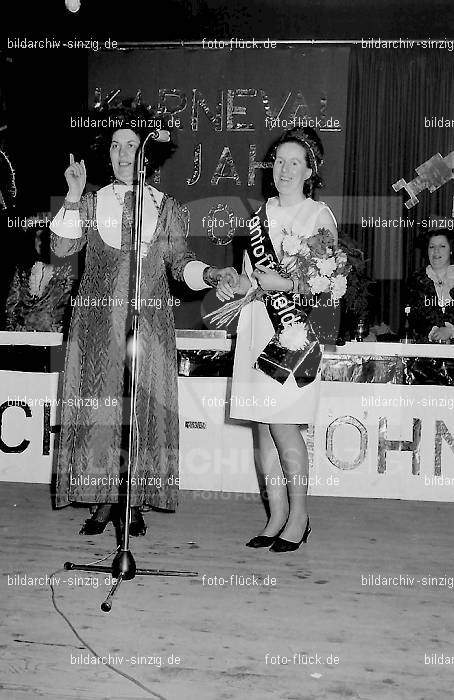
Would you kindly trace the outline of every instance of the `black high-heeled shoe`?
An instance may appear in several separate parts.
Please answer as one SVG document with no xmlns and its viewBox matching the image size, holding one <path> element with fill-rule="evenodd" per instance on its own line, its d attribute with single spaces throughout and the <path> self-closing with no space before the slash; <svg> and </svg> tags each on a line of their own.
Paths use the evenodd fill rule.
<svg viewBox="0 0 454 700">
<path fill-rule="evenodd" d="M 85 521 L 78 534 L 89 536 L 97 535 L 102 533 L 107 525 L 114 517 L 114 504 L 100 504 L 90 518 Z"/>
<path fill-rule="evenodd" d="M 306 527 L 302 537 L 299 542 L 292 542 L 279 537 L 276 538 L 271 547 L 269 551 L 278 552 L 287 552 L 294 551 L 298 549 L 302 543 L 306 543 L 311 532 L 310 522 L 308 516 Z"/>
<path fill-rule="evenodd" d="M 129 534 L 134 537 L 141 536 L 145 535 L 147 531 L 147 526 L 144 520 L 140 511 L 139 507 L 131 507 L 131 517 L 129 527 Z M 124 520 L 125 515 L 123 510 L 121 513 L 121 522 L 123 529 L 125 525 Z"/>
<path fill-rule="evenodd" d="M 285 527 L 285 523 L 277 534 L 273 536 L 258 535 L 254 537 L 248 542 L 247 542 L 245 546 L 253 548 L 257 548 L 270 547 L 276 540 Z"/>
</svg>

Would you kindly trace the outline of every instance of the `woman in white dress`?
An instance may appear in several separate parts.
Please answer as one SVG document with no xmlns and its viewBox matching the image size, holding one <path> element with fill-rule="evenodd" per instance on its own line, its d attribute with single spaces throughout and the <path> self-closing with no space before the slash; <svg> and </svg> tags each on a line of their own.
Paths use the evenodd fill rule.
<svg viewBox="0 0 454 700">
<path fill-rule="evenodd" d="M 298 385 L 292 372 L 285 381 L 277 380 L 253 366 L 275 333 L 266 305 L 262 300 L 256 300 L 244 306 L 239 319 L 233 376 L 230 417 L 238 419 L 254 421 L 256 426 L 258 465 L 262 474 L 269 507 L 269 518 L 263 530 L 246 544 L 251 548 L 270 547 L 273 552 L 293 551 L 306 541 L 311 531 L 307 509 L 308 459 L 307 449 L 300 427 L 313 422 L 318 402 L 320 382 L 320 370 L 316 369 L 315 378 L 304 386 Z M 321 185 L 319 170 L 323 156 L 323 145 L 313 129 L 294 129 L 281 136 L 274 151 L 273 179 L 278 195 L 267 200 L 265 222 L 259 242 L 267 237 L 263 230 L 267 227 L 275 256 L 280 263 L 280 271 L 291 272 L 292 264 L 290 258 L 282 253 L 283 230 L 308 238 L 321 229 L 329 229 L 337 247 L 337 229 L 335 219 L 330 209 L 323 203 L 314 201 L 311 196 L 315 188 Z M 234 293 L 247 294 L 258 287 L 267 292 L 284 292 L 287 299 L 299 291 L 300 279 L 287 277 L 257 261 L 251 262 L 251 250 L 245 252 L 242 275 Z M 218 285 L 217 294 L 221 300 L 232 299 L 233 291 L 227 281 Z M 262 253 L 263 244 L 254 249 Z M 308 312 L 303 300 L 301 308 Z"/>
</svg>

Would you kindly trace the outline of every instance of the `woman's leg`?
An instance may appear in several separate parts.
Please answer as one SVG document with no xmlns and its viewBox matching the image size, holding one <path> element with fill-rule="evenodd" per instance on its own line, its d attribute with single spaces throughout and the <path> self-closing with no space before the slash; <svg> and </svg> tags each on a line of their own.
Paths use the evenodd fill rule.
<svg viewBox="0 0 454 700">
<path fill-rule="evenodd" d="M 270 426 L 270 433 L 276 446 L 283 472 L 287 482 L 287 486 L 289 505 L 289 516 L 284 530 L 281 534 L 281 538 L 297 543 L 302 537 L 306 526 L 308 516 L 306 499 L 308 480 L 308 457 L 306 445 L 298 425 L 274 424 Z"/>
<path fill-rule="evenodd" d="M 256 426 L 258 443 L 257 460 L 260 469 L 263 475 L 264 485 L 266 492 L 266 497 L 269 507 L 269 519 L 265 527 L 260 533 L 260 535 L 271 537 L 276 535 L 284 525 L 288 515 L 289 507 L 287 489 L 276 446 L 270 434 L 270 426 L 259 422 Z"/>
</svg>

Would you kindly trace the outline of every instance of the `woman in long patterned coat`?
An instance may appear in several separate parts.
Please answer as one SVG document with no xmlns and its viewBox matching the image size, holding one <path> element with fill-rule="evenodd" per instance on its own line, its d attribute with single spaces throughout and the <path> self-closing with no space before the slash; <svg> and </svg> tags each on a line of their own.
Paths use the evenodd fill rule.
<svg viewBox="0 0 454 700">
<path fill-rule="evenodd" d="M 86 246 L 86 262 L 77 298 L 72 300 L 73 312 L 66 356 L 62 396 L 61 432 L 56 477 L 56 506 L 61 507 L 73 502 L 99 505 L 82 527 L 81 534 L 97 534 L 103 531 L 107 523 L 117 517 L 126 482 L 127 455 L 124 438 L 129 429 L 129 400 L 125 398 L 124 377 L 126 361 L 125 340 L 129 326 L 129 312 L 134 310 L 129 289 L 131 236 L 134 209 L 133 182 L 136 155 L 142 135 L 134 129 L 122 128 L 113 132 L 109 155 L 116 181 L 96 192 L 82 195 L 86 179 L 85 162 L 75 163 L 73 157 L 65 173 L 69 191 L 64 204 L 51 225 L 53 250 L 57 256 L 72 255 Z M 173 198 L 148 185 L 144 193 L 141 302 L 139 327 L 138 384 L 136 411 L 137 456 L 133 464 L 131 501 L 132 511 L 130 534 L 145 534 L 146 527 L 139 508 L 145 506 L 173 511 L 177 505 L 178 485 L 178 411 L 175 330 L 166 272 L 196 291 L 213 286 L 227 275 L 236 280 L 233 268 L 218 270 L 198 261 L 185 244 L 186 223 L 181 208 Z"/>
</svg>

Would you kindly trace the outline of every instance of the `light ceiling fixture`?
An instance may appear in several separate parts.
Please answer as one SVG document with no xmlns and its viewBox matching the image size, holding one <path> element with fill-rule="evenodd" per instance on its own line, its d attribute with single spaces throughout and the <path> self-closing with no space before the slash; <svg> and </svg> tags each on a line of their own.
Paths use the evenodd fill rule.
<svg viewBox="0 0 454 700">
<path fill-rule="evenodd" d="M 75 13 L 79 11 L 81 4 L 80 0 L 65 0 L 65 5 L 68 10 L 73 13 Z"/>
</svg>

